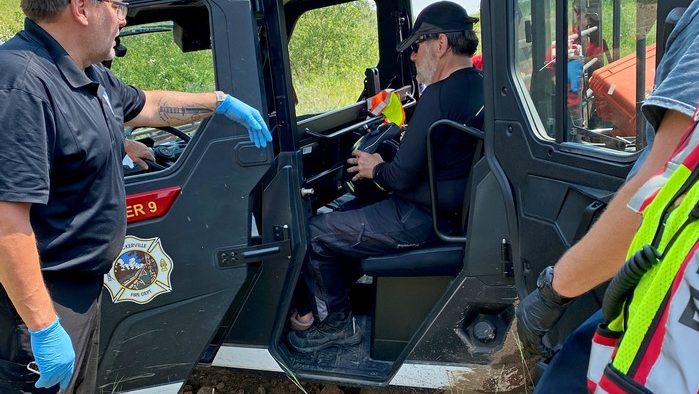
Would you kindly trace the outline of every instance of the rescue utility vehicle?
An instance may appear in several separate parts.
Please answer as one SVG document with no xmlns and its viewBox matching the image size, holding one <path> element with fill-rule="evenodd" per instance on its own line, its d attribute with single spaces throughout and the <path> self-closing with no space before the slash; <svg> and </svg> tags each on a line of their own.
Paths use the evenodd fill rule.
<svg viewBox="0 0 699 394">
<path fill-rule="evenodd" d="M 581 18 L 566 0 L 483 0 L 479 15 L 485 81 L 484 131 L 453 124 L 454 133 L 469 133 L 482 141 L 465 198 L 464 234 L 441 237 L 440 245 L 361 261 L 362 278 L 354 284 L 352 300 L 357 323 L 365 329 L 362 345 L 348 348 L 330 348 L 307 356 L 292 351 L 286 341 L 291 301 L 307 250 L 309 217 L 329 208 L 347 192 L 345 161 L 357 139 L 382 121 L 368 115 L 366 100 L 384 88 L 398 91 L 409 119 L 419 94 L 409 53 L 396 53 L 396 45 L 408 34 L 419 7 L 408 0 L 288 0 L 132 0 L 117 50 L 120 56 L 140 58 L 138 70 L 120 68 L 121 57 L 114 60 L 112 69 L 130 83 L 126 71 L 150 75 L 154 88 L 169 89 L 174 78 L 191 84 L 191 90 L 223 90 L 258 108 L 270 125 L 275 141 L 265 149 L 256 149 L 242 128 L 219 116 L 179 128 L 125 130 L 129 136 L 153 147 L 158 160 L 146 171 L 126 169 L 128 231 L 123 251 L 105 278 L 98 388 L 100 392 L 177 393 L 197 364 L 282 372 L 299 379 L 374 386 L 456 387 L 460 390 L 508 391 L 535 374 L 523 365 L 512 327 L 516 299 L 534 289 L 537 275 L 585 233 L 624 180 L 644 145 L 642 117 L 636 117 L 630 134 L 598 108 L 601 102 L 637 113 L 636 102 L 647 94 L 667 36 L 686 1 L 583 0 Z M 551 344 L 559 343 L 569 331 L 600 306 L 602 288 L 576 300 L 551 335 Z M 337 78 L 357 89 L 332 103 L 322 90 L 323 83 L 307 75 L 314 64 L 329 74 L 349 70 Z M 571 92 L 566 82 L 568 50 L 585 64 L 578 92 Z M 369 20 L 332 24 L 323 21 L 330 11 L 343 16 L 361 5 Z M 335 44 L 353 66 L 332 65 L 337 59 L 322 54 Z M 615 72 L 602 72 L 624 60 L 629 78 L 615 82 Z M 313 45 L 293 46 L 302 30 L 316 32 Z M 620 100 L 612 90 L 630 83 L 633 97 Z M 148 58 L 155 42 L 160 50 L 173 51 L 171 58 Z M 603 47 L 606 41 L 610 57 L 586 53 L 594 45 Z M 359 40 L 372 46 L 373 59 L 346 52 L 367 49 Z M 165 62 L 179 71 L 174 75 L 163 75 Z M 594 73 L 602 87 L 589 86 Z M 206 59 L 207 68 L 190 59 Z M 656 50 L 643 58 L 653 43 Z"/>
</svg>

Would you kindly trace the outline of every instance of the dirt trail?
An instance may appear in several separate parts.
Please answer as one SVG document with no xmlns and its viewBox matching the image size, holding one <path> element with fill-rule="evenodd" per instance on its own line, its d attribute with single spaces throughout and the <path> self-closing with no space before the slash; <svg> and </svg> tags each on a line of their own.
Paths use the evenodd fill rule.
<svg viewBox="0 0 699 394">
<path fill-rule="evenodd" d="M 182 394 L 299 394 L 303 393 L 291 380 L 281 373 L 251 373 L 247 371 L 222 368 L 212 367 L 208 368 L 196 368 L 183 388 Z M 307 394 L 405 394 L 409 393 L 420 394 L 442 393 L 444 391 L 436 390 L 394 387 L 382 388 L 339 387 L 335 385 L 312 382 L 300 382 Z"/>
<path fill-rule="evenodd" d="M 210 367 L 210 368 L 196 368 L 180 394 L 299 394 L 303 393 L 291 380 L 281 373 L 253 373 L 249 371 L 224 368 Z M 478 392 L 462 390 L 456 387 L 445 390 L 437 390 L 402 387 L 372 388 L 368 387 L 351 387 L 313 382 L 300 382 L 306 393 L 311 394 L 447 394 L 474 394 Z M 521 387 L 513 391 L 499 391 L 500 394 L 527 394 L 532 392 L 531 388 Z"/>
</svg>

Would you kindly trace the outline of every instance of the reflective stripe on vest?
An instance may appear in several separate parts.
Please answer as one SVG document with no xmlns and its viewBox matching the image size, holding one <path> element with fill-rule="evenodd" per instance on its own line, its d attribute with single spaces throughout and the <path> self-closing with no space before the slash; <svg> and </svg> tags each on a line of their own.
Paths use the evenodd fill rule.
<svg viewBox="0 0 699 394">
<path fill-rule="evenodd" d="M 385 123 L 394 123 L 399 126 L 402 126 L 405 122 L 405 112 L 399 95 L 391 89 L 387 89 L 379 92 L 367 101 L 367 108 L 370 113 L 375 116 L 382 115 L 385 117 Z"/>
<path fill-rule="evenodd" d="M 691 168 L 691 159 L 689 156 L 694 152 L 697 145 L 699 145 L 699 133 L 692 132 L 695 126 L 690 126 L 681 142 L 672 155 L 672 159 L 667 163 L 664 171 L 648 180 L 632 198 L 627 206 L 632 210 L 639 213 L 643 212 L 647 206 L 655 197 L 660 189 L 667 181 L 678 167 L 684 162 L 689 162 L 687 163 Z"/>
<path fill-rule="evenodd" d="M 628 258 L 647 245 L 652 245 L 661 255 L 659 261 L 643 275 L 626 306 L 628 310 L 609 323 L 609 330 L 599 329 L 594 339 L 588 375 L 588 387 L 591 392 L 608 393 L 636 392 L 699 393 L 699 221 L 694 216 L 699 215 L 699 155 L 699 129 L 695 123 L 684 138 L 663 174 L 650 180 L 632 201 L 643 214 L 643 221 L 629 249 Z"/>
</svg>

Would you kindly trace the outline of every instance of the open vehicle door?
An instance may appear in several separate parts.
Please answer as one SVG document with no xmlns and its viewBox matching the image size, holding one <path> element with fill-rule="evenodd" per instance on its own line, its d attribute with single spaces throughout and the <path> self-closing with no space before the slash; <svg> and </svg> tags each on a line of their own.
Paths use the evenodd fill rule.
<svg viewBox="0 0 699 394">
<path fill-rule="evenodd" d="M 357 139 L 377 129 L 382 119 L 369 116 L 366 99 L 387 87 L 398 92 L 409 122 L 419 91 L 408 54 L 394 50 L 411 28 L 415 5 L 407 0 L 310 1 L 132 0 L 118 53 L 141 60 L 137 69 L 122 67 L 118 58 L 111 67 L 119 77 L 144 89 L 168 89 L 172 80 L 188 91 L 226 91 L 266 113 L 275 142 L 261 151 L 249 143 L 246 130 L 219 116 L 175 130 L 127 130 L 133 138 L 152 146 L 159 162 L 148 171 L 127 170 L 126 183 L 129 225 L 124 250 L 105 281 L 98 388 L 103 391 L 126 391 L 147 388 L 169 392 L 178 391 L 196 364 L 283 372 L 300 378 L 366 385 L 396 385 L 506 391 L 521 385 L 526 375 L 511 328 L 516 297 L 530 291 L 540 270 L 551 264 L 589 228 L 628 173 L 643 146 L 640 117 L 622 122 L 610 115 L 622 110 L 635 115 L 637 99 L 651 87 L 654 62 L 659 55 L 654 21 L 670 11 L 643 0 L 635 12 L 645 67 L 632 68 L 637 42 L 621 40 L 620 23 L 631 14 L 620 1 L 586 1 L 575 57 L 583 63 L 583 77 L 575 94 L 568 93 L 567 70 L 553 58 L 566 59 L 566 45 L 552 50 L 552 41 L 568 42 L 570 4 L 566 1 L 494 0 L 481 2 L 481 29 L 485 68 L 485 130 L 481 131 L 455 124 L 453 129 L 482 141 L 482 153 L 473 161 L 470 184 L 464 197 L 464 233 L 427 248 L 363 260 L 352 290 L 353 313 L 365 334 L 362 344 L 351 348 L 331 348 L 311 354 L 297 354 L 287 345 L 288 318 L 306 254 L 308 218 L 336 208 L 349 191 L 345 163 Z M 557 341 L 600 303 L 599 290 L 577 301 L 558 327 Z M 615 83 L 617 65 L 627 73 L 643 75 L 637 87 Z M 139 85 L 139 74 L 153 76 L 153 86 Z M 612 84 L 624 93 L 624 102 L 609 93 Z M 398 141 L 387 141 L 384 153 L 395 152 Z M 157 45 L 141 39 L 155 34 Z M 592 51 L 606 45 L 610 53 Z M 324 23 L 331 16 L 341 23 Z"/>
<path fill-rule="evenodd" d="M 209 357 L 208 345 L 220 343 L 227 329 L 243 320 L 255 325 L 242 340 L 251 342 L 269 335 L 292 249 L 303 255 L 303 228 L 291 212 L 296 199 L 289 197 L 299 189 L 294 166 L 289 165 L 287 156 L 274 157 L 274 146 L 258 150 L 250 141 L 244 128 L 218 114 L 203 122 L 168 130 L 141 129 L 127 130 L 131 138 L 152 146 L 157 160 L 148 171 L 125 168 L 126 178 L 128 229 L 124 249 L 105 279 L 98 388 L 102 392 L 117 392 L 152 386 L 168 392 L 177 392 L 201 357 Z M 193 91 L 227 91 L 266 114 L 267 103 L 261 70 L 257 20 L 248 1 L 132 1 L 129 9 L 128 26 L 122 32 L 118 52 L 128 58 L 141 59 L 136 70 L 124 68 L 116 58 L 111 69 L 126 81 L 145 89 L 179 89 Z M 265 285 L 265 306 L 250 316 L 238 316 L 260 282 Z M 148 74 L 151 85 L 138 84 L 139 75 Z M 277 129 L 277 135 L 287 132 Z"/>
<path fill-rule="evenodd" d="M 492 171 L 499 181 L 507 200 L 507 217 L 512 230 L 512 253 L 517 291 L 521 298 L 535 288 L 538 275 L 546 266 L 551 265 L 590 228 L 624 180 L 645 146 L 645 123 L 640 115 L 640 103 L 653 87 L 654 70 L 673 21 L 664 23 L 672 8 L 687 5 L 690 1 L 669 2 L 644 1 L 632 2 L 587 0 L 582 1 L 514 1 L 484 3 L 482 16 L 488 27 L 483 32 L 486 60 L 493 67 L 486 67 L 486 155 Z M 550 335 L 552 344 L 560 343 L 570 331 L 601 306 L 604 285 L 575 301 Z M 581 69 L 577 90 L 571 80 L 571 62 L 579 62 Z M 621 25 L 638 33 L 621 35 Z M 563 41 L 569 45 L 554 45 Z"/>
<path fill-rule="evenodd" d="M 357 139 L 378 127 L 382 119 L 369 117 L 366 100 L 383 88 L 396 90 L 409 117 L 419 94 L 408 53 L 398 54 L 395 49 L 412 25 L 411 4 L 407 1 L 290 1 L 284 4 L 269 0 L 258 3 L 215 1 L 136 1 L 130 9 L 128 23 L 134 28 L 144 23 L 173 24 L 172 33 L 179 52 L 197 54 L 206 49 L 211 35 L 212 82 L 201 90 L 225 90 L 250 103 L 267 107 L 275 140 L 272 150 L 258 151 L 248 143 L 243 131 L 216 117 L 192 128 L 196 132 L 186 146 L 156 133 L 151 137 L 157 150 L 181 153 L 173 160 L 162 159 L 165 170 L 127 176 L 127 191 L 130 196 L 177 187 L 182 188 L 165 216 L 130 224 L 126 249 L 107 283 L 139 287 L 141 265 L 130 258 L 160 248 L 164 251 L 153 258 L 162 269 L 161 255 L 170 274 L 169 290 L 150 299 L 120 300 L 119 296 L 144 293 L 147 298 L 153 288 L 107 292 L 103 318 L 103 358 L 99 368 L 101 390 L 166 389 L 179 388 L 197 361 L 216 366 L 278 371 L 302 378 L 370 385 L 393 384 L 424 387 L 445 387 L 467 378 L 475 388 L 489 387 L 501 372 L 501 364 L 490 367 L 491 360 L 502 360 L 499 351 L 517 352 L 515 345 L 504 346 L 513 313 L 514 289 L 508 266 L 506 216 L 496 199 L 487 231 L 475 231 L 475 242 L 467 234 L 431 248 L 361 262 L 364 275 L 354 286 L 353 303 L 357 320 L 366 333 L 362 345 L 345 349 L 332 348 L 306 356 L 291 351 L 286 341 L 291 302 L 306 254 L 306 225 L 309 217 L 337 207 L 337 200 L 347 193 L 345 163 Z M 342 83 L 323 92 L 324 82 L 304 77 L 314 65 Z M 137 56 L 138 36 L 130 37 L 125 29 L 122 40 L 129 56 Z M 338 51 L 334 54 L 314 34 L 317 28 L 335 29 L 327 34 Z M 186 76 L 195 87 L 207 70 L 198 69 Z M 151 205 L 147 199 L 132 203 L 134 215 Z M 181 72 L 193 69 L 187 59 L 173 58 L 166 62 L 186 65 Z M 484 134 L 455 125 L 455 129 L 482 140 Z M 314 39 L 313 45 L 298 45 L 305 33 Z M 322 23 L 329 16 L 347 19 L 342 23 Z M 155 238 L 144 253 L 137 248 Z M 388 141 L 385 150 L 395 149 L 397 141 Z M 118 76 L 120 71 L 117 58 L 112 66 Z M 488 167 L 479 155 L 481 173 Z"/>
<path fill-rule="evenodd" d="M 463 218 L 468 229 L 464 236 L 449 238 L 435 246 L 393 255 L 365 259 L 356 266 L 358 279 L 352 287 L 353 315 L 364 333 L 363 342 L 358 346 L 343 348 L 332 347 L 310 354 L 294 352 L 287 343 L 288 321 L 294 288 L 301 279 L 300 272 L 304 261 L 294 252 L 288 276 L 289 282 L 271 336 L 251 338 L 255 323 L 233 327 L 226 336 L 211 365 L 287 372 L 297 378 L 380 386 L 390 384 L 433 388 L 462 384 L 465 389 L 494 387 L 510 353 L 514 361 L 517 350 L 513 338 L 506 339 L 513 316 L 513 303 L 516 296 L 510 266 L 507 222 L 500 189 L 490 176 L 488 186 L 495 196 L 491 202 L 480 201 L 481 220 L 487 220 L 486 228 L 472 227 L 473 216 Z M 419 94 L 408 52 L 398 54 L 395 48 L 409 32 L 414 15 L 410 1 L 342 1 L 320 2 L 298 0 L 286 2 L 282 10 L 272 1 L 263 1 L 265 34 L 269 66 L 265 68 L 267 90 L 275 92 L 277 123 L 291 125 L 289 134 L 281 135 L 279 159 L 286 155 L 295 159 L 287 162 L 302 167 L 300 192 L 289 196 L 300 201 L 295 206 L 304 206 L 303 219 L 335 209 L 348 198 L 346 163 L 356 141 L 379 126 L 383 119 L 370 117 L 366 100 L 382 89 L 393 89 L 400 97 L 409 122 Z M 259 302 L 247 302 L 244 310 L 269 312 L 270 305 L 264 288 L 259 288 Z M 482 183 L 488 164 L 480 155 L 472 164 Z M 454 130 L 482 140 L 483 132 L 456 124 Z M 383 158 L 394 152 L 398 141 L 391 140 L 381 145 Z M 332 83 L 339 74 L 343 84 L 354 89 L 339 91 Z M 506 368 L 518 376 L 510 382 L 521 381 L 520 367 L 511 363 Z M 329 80 L 315 78 L 313 70 L 320 66 L 320 73 L 335 76 Z M 473 201 L 468 193 L 463 200 L 466 206 Z M 316 29 L 324 29 L 325 35 L 316 35 Z"/>
</svg>

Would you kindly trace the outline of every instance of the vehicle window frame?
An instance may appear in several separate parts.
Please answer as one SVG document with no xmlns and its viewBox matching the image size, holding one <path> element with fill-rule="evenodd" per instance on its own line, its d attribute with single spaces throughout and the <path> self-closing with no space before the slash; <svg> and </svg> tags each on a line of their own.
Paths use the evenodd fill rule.
<svg viewBox="0 0 699 394">
<path fill-rule="evenodd" d="M 132 25 L 127 25 L 124 29 L 125 34 L 121 36 L 122 43 L 126 40 L 125 48 L 144 48 L 128 44 L 129 39 L 139 36 L 159 35 L 164 34 L 167 39 L 168 45 L 172 45 L 177 56 L 193 56 L 204 51 L 209 52 L 205 56 L 208 61 L 208 73 L 211 74 L 211 79 L 204 82 L 210 84 L 199 89 L 181 88 L 163 81 L 163 78 L 156 79 L 143 87 L 138 81 L 129 81 L 123 80 L 123 74 L 114 69 L 114 64 L 119 64 L 120 60 L 129 57 L 128 50 L 124 57 L 115 57 L 109 67 L 116 76 L 125 83 L 145 91 L 150 90 L 171 90 L 197 93 L 210 92 L 218 89 L 218 74 L 216 56 L 212 41 L 209 48 L 202 48 L 194 50 L 184 50 L 177 44 L 174 32 L 176 24 L 174 18 L 164 17 L 158 20 Z M 158 177 L 163 177 L 176 171 L 191 153 L 193 146 L 212 119 L 208 118 L 176 126 L 175 129 L 185 132 L 190 138 L 186 145 L 177 158 L 163 169 L 141 171 L 129 174 L 125 174 L 125 178 Z M 164 142 L 154 137 L 160 137 L 168 142 L 168 133 L 157 127 L 139 127 L 135 128 L 124 125 L 124 138 L 134 141 L 149 140 L 154 140 L 153 148 Z M 206 9 L 207 20 L 211 19 L 211 6 L 206 0 L 199 3 Z M 133 131 L 137 129 L 143 129 L 135 134 L 139 138 L 133 138 Z M 213 29 L 209 23 L 209 36 L 213 36 Z M 186 65 L 178 65 L 176 70 L 186 68 Z M 162 64 L 165 60 L 159 59 L 156 64 Z M 130 29 L 137 32 L 129 34 Z"/>
<path fill-rule="evenodd" d="M 520 74 L 517 54 L 519 37 L 517 29 L 520 27 L 513 24 L 508 27 L 508 39 L 509 74 L 517 95 L 519 103 L 525 107 L 526 120 L 530 125 L 532 137 L 538 143 L 549 146 L 558 151 L 607 161 L 621 165 L 626 165 L 637 160 L 645 150 L 645 146 L 632 152 L 597 146 L 567 140 L 571 120 L 566 115 L 567 108 L 566 101 L 567 84 L 555 84 L 555 102 L 553 106 L 555 134 L 550 137 L 546 131 L 546 127 L 534 102 L 530 91 Z M 557 42 L 567 42 L 569 28 L 568 24 L 569 20 L 567 12 L 569 1 L 555 1 L 556 18 L 555 23 L 555 38 Z M 515 20 L 517 7 L 520 0 L 512 0 L 508 9 L 511 20 Z M 556 80 L 567 79 L 566 68 L 556 67 L 555 72 Z M 566 46 L 564 46 L 556 51 L 557 57 L 562 55 L 567 58 Z"/>
<path fill-rule="evenodd" d="M 375 61 L 371 64 L 367 63 L 365 67 L 377 67 L 381 60 L 380 37 L 378 33 L 379 25 L 379 18 L 376 0 L 352 0 L 348 1 L 340 2 L 329 4 L 323 4 L 298 10 L 294 10 L 293 28 L 289 29 L 287 45 L 290 49 L 294 34 L 297 30 L 300 21 L 311 12 L 332 7 L 344 6 L 353 2 L 364 1 L 371 4 L 373 9 L 374 27 L 371 31 L 376 34 L 373 38 L 375 46 Z M 291 75 L 292 89 L 296 98 L 299 102 L 295 106 L 295 113 L 297 118 L 304 118 L 316 116 L 321 114 L 338 110 L 354 105 L 363 98 L 364 90 L 364 85 L 362 82 L 362 87 L 356 93 L 351 100 L 337 105 L 328 107 L 321 110 L 302 113 L 299 110 L 300 101 L 297 89 L 299 84 L 294 82 L 294 63 L 292 55 L 289 50 L 289 70 Z M 364 72 L 361 76 L 356 76 L 363 81 L 365 77 Z"/>
</svg>

